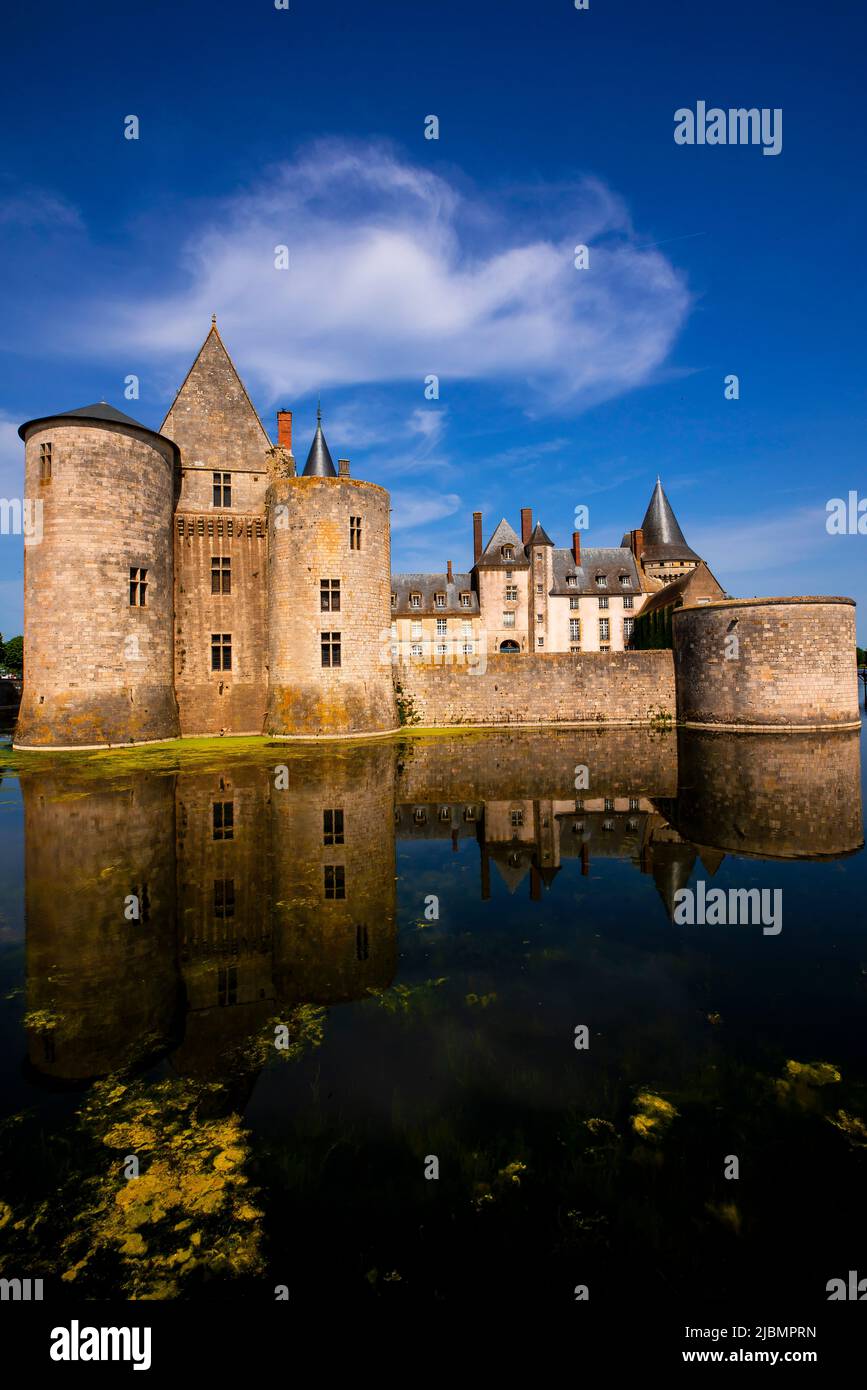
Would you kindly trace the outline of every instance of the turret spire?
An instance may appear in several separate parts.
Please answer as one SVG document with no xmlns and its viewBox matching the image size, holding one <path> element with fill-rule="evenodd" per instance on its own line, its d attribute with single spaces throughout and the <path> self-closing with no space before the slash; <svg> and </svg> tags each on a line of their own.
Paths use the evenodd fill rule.
<svg viewBox="0 0 867 1390">
<path fill-rule="evenodd" d="M 337 472 L 334 466 L 322 428 L 321 419 L 321 397 L 317 406 L 317 426 L 302 476 L 337 477 Z"/>
</svg>

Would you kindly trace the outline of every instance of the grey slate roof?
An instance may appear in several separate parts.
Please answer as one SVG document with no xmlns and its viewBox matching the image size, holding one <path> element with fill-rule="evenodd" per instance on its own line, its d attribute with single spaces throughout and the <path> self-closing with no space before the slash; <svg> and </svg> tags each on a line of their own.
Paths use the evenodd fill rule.
<svg viewBox="0 0 867 1390">
<path fill-rule="evenodd" d="M 304 469 L 302 476 L 337 477 L 337 471 L 334 466 L 322 429 L 321 420 L 321 410 L 317 410 L 317 426 Z"/>
<path fill-rule="evenodd" d="M 553 547 L 553 543 L 539 522 L 537 522 L 534 528 L 529 541 L 529 546 L 534 546 L 545 545 Z"/>
<path fill-rule="evenodd" d="M 642 524 L 643 538 L 643 556 L 650 561 L 689 559 L 700 559 L 688 545 L 661 484 L 658 478 Z"/>
<path fill-rule="evenodd" d="M 471 574 L 466 573 L 453 573 L 452 584 L 448 583 L 447 574 L 415 573 L 392 574 L 392 592 L 398 600 L 391 610 L 393 617 L 452 616 L 470 617 L 479 614 L 478 594 L 472 588 Z M 410 607 L 410 595 L 414 592 L 422 595 L 419 608 Z M 437 592 L 446 595 L 445 607 L 435 607 L 434 597 Z M 470 601 L 468 607 L 460 604 L 460 592 L 469 593 Z"/>
<path fill-rule="evenodd" d="M 477 564 L 477 568 L 528 568 L 529 562 L 523 544 L 519 536 L 505 519 L 501 519 Z M 501 554 L 501 547 L 512 545 L 514 558 L 510 560 L 504 560 Z"/>
<path fill-rule="evenodd" d="M 679 606 L 687 600 L 689 590 L 700 573 L 704 571 L 713 579 L 720 591 L 718 597 L 725 597 L 724 591 L 702 560 L 698 565 L 689 570 L 654 593 L 647 599 L 641 611 L 642 617 L 657 610 L 673 606 Z"/>
<path fill-rule="evenodd" d="M 634 557 L 629 547 L 583 547 L 581 554 L 582 566 L 576 567 L 572 549 L 553 548 L 553 586 L 549 594 L 554 595 L 638 594 L 642 592 Z M 598 574 L 604 575 L 608 581 L 607 586 L 600 588 L 595 581 Z M 627 585 L 620 582 L 620 575 L 627 575 L 631 583 Z M 574 576 L 578 580 L 575 585 L 567 583 L 569 576 Z"/>
<path fill-rule="evenodd" d="M 94 404 L 52 414 L 25 422 L 18 429 L 19 437 L 25 440 L 27 429 L 54 421 L 69 419 L 93 420 L 112 424 L 121 424 L 134 427 L 169 443 L 178 455 L 178 446 L 171 440 L 103 401 Z"/>
</svg>

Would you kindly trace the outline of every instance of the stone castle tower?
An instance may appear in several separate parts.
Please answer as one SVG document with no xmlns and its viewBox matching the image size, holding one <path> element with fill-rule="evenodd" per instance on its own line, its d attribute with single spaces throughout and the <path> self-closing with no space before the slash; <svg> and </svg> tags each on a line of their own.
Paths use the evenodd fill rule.
<svg viewBox="0 0 867 1390">
<path fill-rule="evenodd" d="M 267 733 L 282 737 L 388 732 L 397 725 L 388 642 L 390 623 L 390 496 L 380 486 L 350 478 L 348 461 L 335 470 L 319 421 L 304 473 L 296 477 L 289 411 L 278 414 L 278 445 L 273 447 L 213 322 L 210 330 L 158 433 L 103 403 L 30 421 L 18 430 L 25 443 L 26 498 L 42 504 L 43 541 L 25 554 L 25 634 L 28 664 L 15 745 L 23 748 L 107 746 L 198 735 Z"/>
</svg>

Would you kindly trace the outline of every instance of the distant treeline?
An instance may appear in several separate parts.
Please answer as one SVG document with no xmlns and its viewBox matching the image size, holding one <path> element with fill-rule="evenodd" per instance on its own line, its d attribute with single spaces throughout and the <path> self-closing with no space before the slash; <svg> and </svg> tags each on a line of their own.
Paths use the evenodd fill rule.
<svg viewBox="0 0 867 1390">
<path fill-rule="evenodd" d="M 23 636 L 19 635 L 4 641 L 0 633 L 0 670 L 6 670 L 18 675 L 23 674 L 23 653 L 24 649 Z"/>
</svg>

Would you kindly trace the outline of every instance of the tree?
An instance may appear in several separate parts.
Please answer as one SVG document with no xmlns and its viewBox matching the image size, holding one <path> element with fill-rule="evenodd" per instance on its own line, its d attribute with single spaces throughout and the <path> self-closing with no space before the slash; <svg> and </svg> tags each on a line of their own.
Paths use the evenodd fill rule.
<svg viewBox="0 0 867 1390">
<path fill-rule="evenodd" d="M 19 635 L 8 640 L 4 647 L 4 658 L 6 666 L 11 670 L 19 674 L 23 674 L 24 645 L 23 636 Z"/>
<path fill-rule="evenodd" d="M 0 668 L 4 667 L 6 663 L 5 645 L 3 640 L 2 633 L 0 633 Z"/>
</svg>

